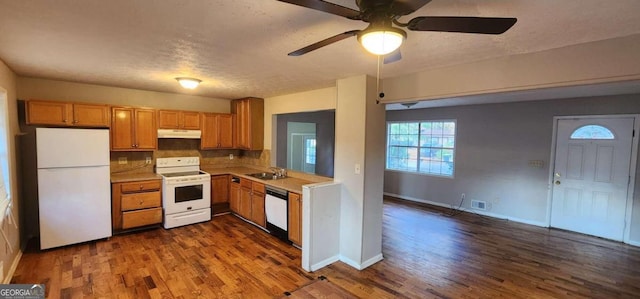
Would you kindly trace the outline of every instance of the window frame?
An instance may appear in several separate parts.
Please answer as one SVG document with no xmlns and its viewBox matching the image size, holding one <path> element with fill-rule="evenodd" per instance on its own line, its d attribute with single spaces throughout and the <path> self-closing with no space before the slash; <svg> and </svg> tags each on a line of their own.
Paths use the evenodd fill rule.
<svg viewBox="0 0 640 299">
<path fill-rule="evenodd" d="M 457 134 L 458 128 L 457 119 L 426 119 L 422 120 L 395 120 L 386 122 L 386 133 L 385 156 L 385 171 L 388 171 L 430 176 L 434 177 L 454 179 L 456 173 L 455 168 L 456 162 Z M 418 130 L 417 134 L 410 134 L 418 136 L 417 146 L 408 145 L 407 147 L 416 148 L 417 153 L 416 162 L 416 171 L 400 169 L 389 168 L 390 139 L 391 124 L 401 124 L 404 123 L 414 123 L 418 124 Z M 420 128 L 423 123 L 440 123 L 452 122 L 454 124 L 453 137 L 453 148 L 442 147 L 421 146 L 421 140 L 422 136 Z M 452 166 L 451 175 L 440 173 L 420 172 L 420 152 L 424 149 L 437 149 L 442 150 L 444 149 L 453 151 L 451 160 Z M 441 137 L 445 135 L 442 133 Z"/>
<path fill-rule="evenodd" d="M 0 170 L 1 173 L 0 177 L 3 181 L 4 190 L 7 194 L 5 199 L 0 198 L 0 224 L 3 224 L 6 217 L 7 210 L 13 202 L 12 194 L 13 190 L 11 183 L 11 154 L 10 135 L 11 137 L 9 118 L 9 104 L 7 91 L 0 87 L 0 114 L 5 118 L 0 120 L 0 139 L 0 146 L 3 146 L 0 150 L 0 162 L 3 160 L 7 163 L 0 163 Z M 4 176 L 6 171 L 6 177 Z"/>
</svg>

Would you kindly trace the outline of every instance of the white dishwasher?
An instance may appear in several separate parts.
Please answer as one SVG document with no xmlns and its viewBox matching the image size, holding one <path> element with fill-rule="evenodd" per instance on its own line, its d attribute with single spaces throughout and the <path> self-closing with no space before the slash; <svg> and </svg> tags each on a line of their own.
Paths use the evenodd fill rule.
<svg viewBox="0 0 640 299">
<path fill-rule="evenodd" d="M 271 234 L 284 241 L 290 243 L 288 236 L 288 191 L 268 186 L 264 188 L 266 193 L 265 202 L 266 228 Z"/>
</svg>

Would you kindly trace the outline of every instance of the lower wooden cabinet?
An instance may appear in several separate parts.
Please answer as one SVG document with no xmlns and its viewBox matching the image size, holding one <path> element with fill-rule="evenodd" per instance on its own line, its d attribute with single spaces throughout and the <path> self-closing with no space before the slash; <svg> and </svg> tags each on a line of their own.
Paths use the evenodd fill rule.
<svg viewBox="0 0 640 299">
<path fill-rule="evenodd" d="M 157 225 L 162 223 L 162 204 L 161 195 L 162 181 L 158 179 L 150 180 L 129 182 L 117 183 L 112 184 L 112 223 L 114 232 L 152 225 Z"/>
<path fill-rule="evenodd" d="M 229 175 L 215 175 L 211 177 L 211 199 L 212 215 L 217 214 L 224 213 L 229 211 L 229 199 L 230 195 L 229 188 Z"/>
<path fill-rule="evenodd" d="M 238 178 L 232 177 L 230 179 L 229 188 L 230 192 L 229 193 L 229 202 L 230 210 L 234 213 L 239 214 L 240 212 L 240 203 L 241 191 L 240 182 Z M 239 181 L 233 181 L 237 179 Z"/>
<path fill-rule="evenodd" d="M 250 220 L 251 218 L 251 202 L 252 198 L 251 181 L 246 179 L 241 179 L 240 201 L 238 214 L 245 219 Z"/>
<path fill-rule="evenodd" d="M 230 210 L 234 213 L 262 227 L 266 227 L 265 202 L 265 184 L 242 178 L 239 178 L 231 176 L 229 187 L 230 192 L 229 201 Z M 239 180 L 236 182 L 233 180 Z"/>
<path fill-rule="evenodd" d="M 250 220 L 262 227 L 266 227 L 265 204 L 265 185 L 261 183 L 253 182 L 252 184 L 251 207 L 251 216 Z"/>
<path fill-rule="evenodd" d="M 145 226 L 149 225 L 158 224 L 162 222 L 162 207 L 157 207 L 153 208 L 132 211 L 122 212 L 122 229 L 127 229 Z"/>
<path fill-rule="evenodd" d="M 302 198 L 300 194 L 289 192 L 288 199 L 288 234 L 289 240 L 293 243 L 298 246 L 302 246 Z"/>
</svg>

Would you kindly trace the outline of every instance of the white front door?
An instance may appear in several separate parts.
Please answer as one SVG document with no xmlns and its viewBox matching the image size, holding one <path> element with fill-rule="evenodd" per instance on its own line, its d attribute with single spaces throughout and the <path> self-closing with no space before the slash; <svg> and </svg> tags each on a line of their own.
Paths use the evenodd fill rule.
<svg viewBox="0 0 640 299">
<path fill-rule="evenodd" d="M 557 119 L 555 159 L 553 178 L 551 217 L 550 226 L 615 240 L 622 240 L 625 227 L 625 214 L 627 205 L 634 122 L 634 117 L 605 117 L 595 118 Z"/>
</svg>

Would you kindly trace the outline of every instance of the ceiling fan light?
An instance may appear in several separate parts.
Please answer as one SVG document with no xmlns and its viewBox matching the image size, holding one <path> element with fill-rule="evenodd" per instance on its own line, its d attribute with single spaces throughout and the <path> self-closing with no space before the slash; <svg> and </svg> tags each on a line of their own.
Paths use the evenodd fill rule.
<svg viewBox="0 0 640 299">
<path fill-rule="evenodd" d="M 400 47 L 406 36 L 406 33 L 402 30 L 392 27 L 387 28 L 382 28 L 362 31 L 358 36 L 359 41 L 364 48 L 371 53 L 377 55 L 386 55 L 396 50 Z"/>
<path fill-rule="evenodd" d="M 190 89 L 195 89 L 202 81 L 198 79 L 185 77 L 179 77 L 175 78 L 183 88 Z"/>
</svg>

